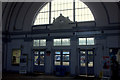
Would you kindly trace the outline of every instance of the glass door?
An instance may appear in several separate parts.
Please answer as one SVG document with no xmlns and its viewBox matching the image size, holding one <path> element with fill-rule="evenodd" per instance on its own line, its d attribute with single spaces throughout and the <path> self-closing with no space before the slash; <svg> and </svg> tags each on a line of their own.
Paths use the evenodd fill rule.
<svg viewBox="0 0 120 80">
<path fill-rule="evenodd" d="M 44 72 L 44 57 L 45 51 L 43 50 L 35 50 L 33 51 L 34 55 L 34 72 Z"/>
<path fill-rule="evenodd" d="M 55 58 L 54 65 L 57 66 L 69 66 L 69 64 L 70 58 L 69 60 L 70 52 L 68 51 L 55 51 Z"/>
<path fill-rule="evenodd" d="M 85 76 L 90 75 L 94 75 L 94 54 L 93 50 L 80 50 L 80 75 L 87 75 Z"/>
<path fill-rule="evenodd" d="M 55 74 L 57 72 L 60 74 L 58 75 L 63 75 L 64 72 L 64 75 L 71 70 L 69 70 L 70 60 L 70 52 L 65 50 L 57 50 L 59 51 L 55 51 L 54 58 L 54 68 Z"/>
</svg>

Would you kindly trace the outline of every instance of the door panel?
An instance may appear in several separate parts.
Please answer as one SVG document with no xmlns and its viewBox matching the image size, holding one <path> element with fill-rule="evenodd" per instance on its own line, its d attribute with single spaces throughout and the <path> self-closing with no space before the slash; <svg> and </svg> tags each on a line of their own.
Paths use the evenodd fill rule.
<svg viewBox="0 0 120 80">
<path fill-rule="evenodd" d="M 93 75 L 94 73 L 94 55 L 93 57 L 94 53 L 92 50 L 88 50 L 87 53 L 87 75 Z"/>
<path fill-rule="evenodd" d="M 70 52 L 65 50 L 57 50 L 59 51 L 55 51 L 54 58 L 54 71 L 57 72 L 61 72 L 62 75 L 62 71 L 65 72 L 69 72 L 70 70 L 69 71 L 70 59 Z"/>
<path fill-rule="evenodd" d="M 80 75 L 93 75 L 94 73 L 94 54 L 93 50 L 80 50 Z"/>
<path fill-rule="evenodd" d="M 86 67 L 86 51 L 85 50 L 81 50 L 80 53 L 80 74 L 82 75 L 86 75 L 86 70 L 87 72 Z"/>
<path fill-rule="evenodd" d="M 34 57 L 34 69 L 33 67 L 34 71 L 35 72 L 44 72 L 44 57 L 45 51 L 41 50 L 35 50 L 33 51 Z"/>
</svg>

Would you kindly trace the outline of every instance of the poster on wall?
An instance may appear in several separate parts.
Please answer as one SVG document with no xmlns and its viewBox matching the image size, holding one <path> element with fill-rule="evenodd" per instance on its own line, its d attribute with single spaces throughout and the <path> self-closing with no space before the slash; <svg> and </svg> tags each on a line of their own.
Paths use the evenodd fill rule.
<svg viewBox="0 0 120 80">
<path fill-rule="evenodd" d="M 20 61 L 21 50 L 19 49 L 13 49 L 12 52 L 12 64 L 15 65 L 19 65 Z"/>
<path fill-rule="evenodd" d="M 110 65 L 109 56 L 103 56 L 103 69 L 109 69 L 110 67 Z"/>
</svg>

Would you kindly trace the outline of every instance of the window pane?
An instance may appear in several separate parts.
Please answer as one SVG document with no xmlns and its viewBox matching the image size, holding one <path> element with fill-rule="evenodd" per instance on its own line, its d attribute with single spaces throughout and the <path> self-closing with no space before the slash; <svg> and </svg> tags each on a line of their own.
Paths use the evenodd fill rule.
<svg viewBox="0 0 120 80">
<path fill-rule="evenodd" d="M 69 46 L 70 44 L 70 39 L 62 39 L 62 45 L 65 46 Z"/>
<path fill-rule="evenodd" d="M 40 51 L 40 65 L 44 65 L 44 51 Z"/>
<path fill-rule="evenodd" d="M 52 18 L 56 18 L 55 19 L 60 16 L 61 13 L 64 17 L 69 17 L 70 20 L 73 21 L 73 17 L 75 17 L 75 21 L 79 22 L 88 21 L 94 21 L 94 17 L 91 11 L 86 4 L 85 5 L 82 1 L 78 0 L 75 0 L 75 10 L 75 14 L 73 14 L 73 2 L 74 0 L 52 0 L 51 3 L 51 19 L 49 15 L 50 10 L 49 12 L 50 7 L 49 2 L 41 9 L 40 10 L 35 19 L 34 24 L 35 25 L 45 24 L 49 24 L 49 20 L 51 20 L 50 24 L 51 22 L 52 24 L 54 19 Z"/>
<path fill-rule="evenodd" d="M 82 67 L 83 67 L 87 66 L 85 64 L 85 56 L 83 56 L 85 55 L 81 56 L 80 61 Z"/>
<path fill-rule="evenodd" d="M 63 56 L 62 60 L 65 61 L 69 61 L 69 55 L 63 55 Z"/>
<path fill-rule="evenodd" d="M 40 42 L 40 46 L 46 46 L 46 39 L 41 39 Z"/>
<path fill-rule="evenodd" d="M 79 45 L 86 45 L 86 38 L 79 38 Z"/>
<path fill-rule="evenodd" d="M 94 19 L 93 15 L 91 11 L 86 4 L 85 4 L 79 0 L 75 0 L 75 19 L 77 20 L 74 20 L 79 22 L 88 21 L 94 21 Z"/>
<path fill-rule="evenodd" d="M 55 60 L 55 65 L 60 65 L 60 62 L 56 62 Z"/>
<path fill-rule="evenodd" d="M 40 55 L 40 65 L 44 65 L 44 55 Z"/>
<path fill-rule="evenodd" d="M 87 65 L 85 63 L 81 63 L 81 67 L 85 67 Z"/>
<path fill-rule="evenodd" d="M 88 67 L 93 67 L 93 62 L 89 62 L 88 65 Z"/>
<path fill-rule="evenodd" d="M 34 54 L 38 54 L 40 52 L 38 51 L 34 51 Z"/>
<path fill-rule="evenodd" d="M 54 46 L 61 46 L 61 39 L 54 39 Z"/>
<path fill-rule="evenodd" d="M 34 56 L 34 65 L 38 65 L 38 56 Z"/>
<path fill-rule="evenodd" d="M 85 55 L 86 51 L 80 51 L 81 54 Z"/>
<path fill-rule="evenodd" d="M 63 54 L 70 54 L 70 52 L 68 51 L 63 51 Z"/>
<path fill-rule="evenodd" d="M 54 0 L 50 3 L 52 4 L 51 9 L 52 13 L 50 14 L 52 15 L 51 18 L 51 23 L 53 23 L 53 18 L 55 18 L 55 19 L 60 16 L 61 13 L 64 17 L 69 17 L 70 20 L 73 21 L 73 0 L 68 0 L 70 1 L 66 0 L 58 1 L 60 0 Z M 71 17 L 71 15 L 72 15 L 72 16 Z"/>
<path fill-rule="evenodd" d="M 44 51 L 40 51 L 40 55 L 44 55 Z"/>
<path fill-rule="evenodd" d="M 39 40 L 33 40 L 33 46 L 39 46 Z"/>
<path fill-rule="evenodd" d="M 89 61 L 93 61 L 93 55 L 89 55 L 88 58 Z"/>
<path fill-rule="evenodd" d="M 87 45 L 94 45 L 94 38 L 87 38 Z"/>
<path fill-rule="evenodd" d="M 61 60 L 61 56 L 59 55 L 55 55 L 55 61 L 60 61 Z"/>
<path fill-rule="evenodd" d="M 55 54 L 60 54 L 60 52 L 58 51 L 56 51 Z"/>
<path fill-rule="evenodd" d="M 20 62 L 21 50 L 13 50 L 12 53 L 12 64 L 17 64 L 18 66 Z"/>
<path fill-rule="evenodd" d="M 63 62 L 64 67 L 65 66 L 69 66 L 69 62 Z"/>
<path fill-rule="evenodd" d="M 61 56 L 59 55 L 55 55 L 55 65 L 60 65 Z"/>
<path fill-rule="evenodd" d="M 93 51 L 87 51 L 89 52 L 87 53 L 92 55 L 93 53 Z"/>
<path fill-rule="evenodd" d="M 34 24 L 35 25 L 45 24 L 49 24 L 49 3 L 47 3 L 39 12 L 35 19 Z"/>
</svg>

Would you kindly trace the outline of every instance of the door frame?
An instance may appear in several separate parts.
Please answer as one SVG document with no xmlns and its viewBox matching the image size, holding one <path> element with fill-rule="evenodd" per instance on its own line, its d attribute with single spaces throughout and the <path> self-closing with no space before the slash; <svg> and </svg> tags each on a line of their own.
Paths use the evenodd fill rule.
<svg viewBox="0 0 120 80">
<path fill-rule="evenodd" d="M 54 72 L 56 67 L 60 67 L 61 66 L 66 67 L 68 69 L 67 72 L 70 72 L 71 60 L 71 50 L 69 49 L 54 49 L 53 52 L 54 52 L 53 57 L 53 68 L 54 66 L 53 70 Z M 63 65 L 62 60 L 60 61 L 60 65 L 55 65 L 55 53 L 56 51 L 60 51 L 61 55 L 60 53 L 61 57 L 62 57 L 64 51 L 69 51 L 69 66 L 64 65 L 64 66 Z"/>
<path fill-rule="evenodd" d="M 89 76 L 90 74 L 89 74 L 88 73 L 88 68 L 89 70 L 88 63 L 88 51 L 93 51 L 93 74 L 91 74 L 92 75 L 94 75 L 94 72 L 95 68 L 94 70 L 95 66 L 94 68 L 95 63 L 94 60 L 95 52 L 95 48 L 89 49 L 84 49 L 86 48 L 82 49 L 79 48 L 78 51 L 79 51 L 78 54 L 79 52 L 78 56 L 79 54 L 78 59 L 79 64 L 78 62 L 79 66 L 78 64 L 79 68 L 79 75 Z M 80 68 L 81 68 L 80 64 L 81 66 L 80 61 L 81 56 L 80 51 L 85 51 L 86 52 L 85 57 L 87 60 L 85 62 L 86 67 L 84 68 L 86 69 L 85 72 L 86 70 L 85 74 L 81 74 Z"/>
<path fill-rule="evenodd" d="M 33 55 L 32 59 L 33 57 L 33 72 L 43 72 L 44 74 L 45 70 L 45 63 L 46 59 L 45 61 L 46 56 L 45 58 L 46 50 L 47 49 L 33 49 L 32 53 Z M 38 51 L 39 52 L 38 55 L 39 60 L 40 58 L 40 52 L 43 51 L 44 51 L 44 65 L 40 65 L 38 62 L 38 65 L 35 66 L 34 63 L 34 55 L 35 57 L 34 51 Z M 35 69 L 36 66 L 37 69 Z"/>
</svg>

